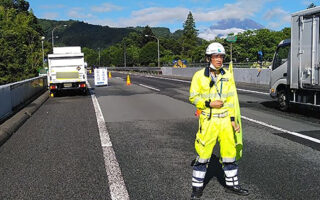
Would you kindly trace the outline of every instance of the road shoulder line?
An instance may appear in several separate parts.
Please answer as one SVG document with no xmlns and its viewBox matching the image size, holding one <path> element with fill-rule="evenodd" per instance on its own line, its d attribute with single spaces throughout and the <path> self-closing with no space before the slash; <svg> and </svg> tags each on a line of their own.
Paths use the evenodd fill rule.
<svg viewBox="0 0 320 200">
<path fill-rule="evenodd" d="M 107 173 L 110 192 L 111 198 L 113 200 L 130 200 L 129 195 L 125 185 L 118 161 L 117 161 L 114 150 L 113 151 L 112 145 L 102 112 L 98 101 L 95 95 L 91 90 L 90 93 L 94 107 L 96 115 L 98 126 L 103 154 L 105 165 L 106 173 Z M 89 88 L 91 88 L 90 84 L 88 83 Z"/>
<path fill-rule="evenodd" d="M 272 129 L 286 133 L 292 135 L 308 140 L 316 143 L 320 144 L 320 140 L 315 138 L 313 138 L 309 136 L 304 135 L 299 133 L 290 131 L 283 129 L 282 128 L 267 124 L 267 123 L 256 120 L 243 116 L 241 116 L 241 118 L 252 122 L 258 124 L 265 126 Z"/>
</svg>

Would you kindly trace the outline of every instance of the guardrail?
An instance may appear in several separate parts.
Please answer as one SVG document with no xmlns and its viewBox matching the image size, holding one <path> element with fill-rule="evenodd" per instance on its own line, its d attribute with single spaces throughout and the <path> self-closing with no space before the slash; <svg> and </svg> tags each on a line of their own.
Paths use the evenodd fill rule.
<svg viewBox="0 0 320 200">
<path fill-rule="evenodd" d="M 162 71 L 161 68 L 157 67 L 107 67 L 108 70 L 115 71 L 124 71 L 141 72 L 145 72 L 156 73 L 161 74 Z"/>
<path fill-rule="evenodd" d="M 204 67 L 190 67 L 184 68 L 162 67 L 161 68 L 155 67 L 115 67 L 111 68 L 111 67 L 107 69 L 110 70 L 114 71 L 143 72 L 152 73 L 170 76 L 175 76 L 188 78 L 192 78 L 193 74 L 197 71 L 203 68 Z M 238 82 L 254 84 L 265 85 L 269 85 L 270 77 L 270 71 L 269 69 L 247 68 L 242 66 L 238 68 L 237 64 L 234 68 L 234 73 L 235 81 Z"/>
<path fill-rule="evenodd" d="M 253 66 L 254 62 L 248 62 L 246 63 L 233 63 L 233 66 L 239 68 L 251 68 Z M 200 67 L 204 67 L 208 66 L 208 63 L 190 63 L 186 64 L 187 66 L 187 68 Z M 173 67 L 173 65 L 171 64 L 164 64 L 163 67 Z M 228 63 L 224 63 L 224 66 L 228 66 L 230 64 Z"/>
<path fill-rule="evenodd" d="M 38 77 L 25 80 L 21 81 L 0 86 L 0 123 L 6 118 L 21 108 L 26 104 L 33 100 L 39 95 L 46 91 L 48 86 L 47 81 L 47 76 L 40 76 L 42 77 Z"/>
</svg>

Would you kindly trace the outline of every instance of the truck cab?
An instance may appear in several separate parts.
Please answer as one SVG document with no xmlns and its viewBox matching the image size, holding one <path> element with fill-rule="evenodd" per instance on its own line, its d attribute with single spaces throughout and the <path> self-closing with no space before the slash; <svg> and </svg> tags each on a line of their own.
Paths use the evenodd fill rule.
<svg viewBox="0 0 320 200">
<path fill-rule="evenodd" d="M 288 107 L 289 94 L 287 91 L 289 87 L 288 78 L 288 70 L 290 67 L 290 51 L 291 43 L 290 39 L 288 39 L 280 42 L 274 55 L 273 61 L 271 66 L 270 87 L 270 96 L 273 98 L 278 98 L 279 105 L 281 110 L 286 110 Z"/>
</svg>

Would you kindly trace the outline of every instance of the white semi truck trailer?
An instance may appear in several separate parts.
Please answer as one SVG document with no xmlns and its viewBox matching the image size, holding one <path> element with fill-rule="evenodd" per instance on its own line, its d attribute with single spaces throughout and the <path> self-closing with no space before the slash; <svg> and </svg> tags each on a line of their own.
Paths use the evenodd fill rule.
<svg viewBox="0 0 320 200">
<path fill-rule="evenodd" d="M 291 38 L 280 42 L 275 53 L 271 68 L 270 89 L 270 96 L 278 99 L 280 110 L 287 110 L 290 104 L 301 104 L 320 107 L 320 69 L 319 71 L 320 63 L 320 41 L 319 37 L 320 11 L 320 7 L 313 8 L 294 13 L 291 16 Z"/>
<path fill-rule="evenodd" d="M 56 92 L 63 90 L 79 90 L 85 94 L 87 91 L 87 87 L 86 83 L 87 79 L 86 69 L 85 68 L 84 55 L 81 51 L 81 47 L 53 47 L 53 54 L 48 54 L 48 81 L 49 85 L 50 93 L 53 98 Z"/>
</svg>

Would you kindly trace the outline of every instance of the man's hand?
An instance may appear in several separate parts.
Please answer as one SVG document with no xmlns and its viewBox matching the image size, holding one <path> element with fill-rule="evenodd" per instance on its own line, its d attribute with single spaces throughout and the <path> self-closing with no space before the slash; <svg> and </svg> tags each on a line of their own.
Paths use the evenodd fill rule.
<svg viewBox="0 0 320 200">
<path fill-rule="evenodd" d="M 231 123 L 233 128 L 235 132 L 239 132 L 240 130 L 240 125 L 236 124 L 233 120 Z"/>
<path fill-rule="evenodd" d="M 224 105 L 223 101 L 219 100 L 214 100 L 216 101 L 211 101 L 210 103 L 210 107 L 213 108 L 219 108 L 223 107 L 223 103 Z"/>
</svg>

